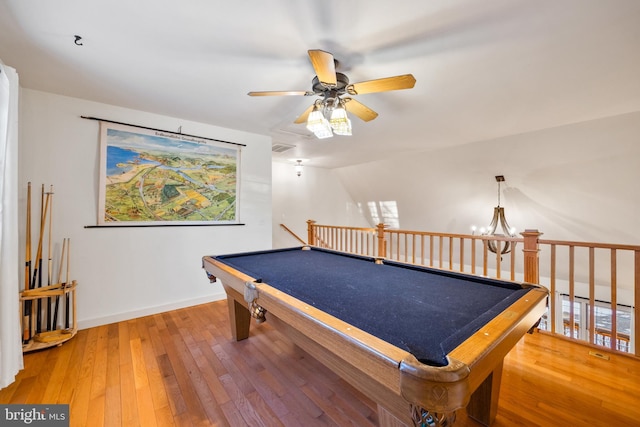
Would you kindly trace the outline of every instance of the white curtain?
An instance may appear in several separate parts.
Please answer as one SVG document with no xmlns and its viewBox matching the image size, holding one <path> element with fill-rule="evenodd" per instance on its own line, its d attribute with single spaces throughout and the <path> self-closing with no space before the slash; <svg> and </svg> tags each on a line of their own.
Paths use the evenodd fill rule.
<svg viewBox="0 0 640 427">
<path fill-rule="evenodd" d="M 0 390 L 15 381 L 15 376 L 23 367 L 21 332 L 19 313 L 19 288 L 18 194 L 18 75 L 14 69 L 6 66 L 0 61 Z"/>
</svg>

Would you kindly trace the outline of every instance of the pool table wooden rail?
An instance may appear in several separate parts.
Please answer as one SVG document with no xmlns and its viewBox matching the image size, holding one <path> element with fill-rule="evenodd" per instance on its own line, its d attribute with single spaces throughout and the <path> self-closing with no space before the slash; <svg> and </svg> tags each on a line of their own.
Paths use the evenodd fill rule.
<svg viewBox="0 0 640 427">
<path fill-rule="evenodd" d="M 411 426 L 411 403 L 437 413 L 450 413 L 466 406 L 470 416 L 488 426 L 495 417 L 503 358 L 515 344 L 537 321 L 545 311 L 547 290 L 537 289 L 511 306 L 450 353 L 448 366 L 438 367 L 422 364 L 409 353 L 280 291 L 264 283 L 256 283 L 259 305 L 267 310 L 267 321 L 304 350 L 320 361 L 378 404 L 379 423 L 384 426 Z M 211 257 L 203 257 L 203 266 L 212 281 L 216 278 L 220 280 L 227 294 L 232 336 L 236 341 L 249 337 L 250 313 L 244 297 L 245 284 L 256 280 Z"/>
</svg>

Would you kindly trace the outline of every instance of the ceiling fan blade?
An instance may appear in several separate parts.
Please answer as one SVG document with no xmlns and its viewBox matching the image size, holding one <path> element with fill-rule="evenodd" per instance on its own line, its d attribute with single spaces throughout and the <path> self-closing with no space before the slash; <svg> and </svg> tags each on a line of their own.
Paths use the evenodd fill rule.
<svg viewBox="0 0 640 427">
<path fill-rule="evenodd" d="M 309 96 L 316 95 L 314 92 L 302 91 L 253 91 L 248 93 L 249 96 Z"/>
<path fill-rule="evenodd" d="M 357 95 L 370 93 L 406 89 L 413 88 L 416 81 L 412 74 L 406 74 L 404 75 L 390 77 L 367 81 L 351 84 L 346 87 L 346 91 L 351 95 Z"/>
<path fill-rule="evenodd" d="M 294 122 L 294 123 L 299 124 L 304 123 L 307 121 L 309 114 L 310 114 L 312 110 L 313 112 L 314 104 L 313 104 L 303 112 Z"/>
<path fill-rule="evenodd" d="M 351 98 L 342 98 L 345 102 L 345 109 L 350 113 L 355 115 L 361 119 L 366 122 L 370 121 L 376 118 L 378 114 L 363 104 Z"/>
<path fill-rule="evenodd" d="M 332 54 L 321 50 L 309 50 L 308 52 L 312 65 L 321 84 L 327 87 L 333 87 L 337 86 L 337 82 L 334 58 Z"/>
</svg>

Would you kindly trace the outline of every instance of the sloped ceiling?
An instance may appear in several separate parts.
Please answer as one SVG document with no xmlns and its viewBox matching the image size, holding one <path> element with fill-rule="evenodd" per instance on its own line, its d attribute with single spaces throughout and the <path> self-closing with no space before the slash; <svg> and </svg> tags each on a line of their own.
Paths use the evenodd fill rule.
<svg viewBox="0 0 640 427">
<path fill-rule="evenodd" d="M 551 127 L 640 110 L 640 0 L 352 0 L 348 1 L 244 0 L 235 1 L 175 0 L 4 0 L 0 2 L 0 60 L 18 70 L 23 87 L 271 136 L 274 143 L 294 146 L 290 150 L 274 154 L 275 159 L 307 158 L 310 165 L 333 168 Z M 316 99 L 308 97 L 248 97 L 251 90 L 310 90 L 314 73 L 307 56 L 307 49 L 322 49 L 333 53 L 352 82 L 410 73 L 418 80 L 414 89 L 361 95 L 357 99 L 380 114 L 368 124 L 352 117 L 354 136 L 320 140 L 310 137 L 305 127 L 291 122 Z M 75 35 L 81 35 L 80 45 L 74 44 Z"/>
</svg>

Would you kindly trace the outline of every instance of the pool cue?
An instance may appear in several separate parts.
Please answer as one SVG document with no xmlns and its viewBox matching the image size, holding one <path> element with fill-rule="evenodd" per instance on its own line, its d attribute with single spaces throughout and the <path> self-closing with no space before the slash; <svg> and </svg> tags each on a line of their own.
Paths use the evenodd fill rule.
<svg viewBox="0 0 640 427">
<path fill-rule="evenodd" d="M 67 256 L 66 263 L 67 261 L 65 287 L 70 285 L 69 279 L 70 259 L 70 237 L 67 240 Z M 69 328 L 69 308 L 70 304 L 68 291 L 65 295 L 65 329 L 68 330 Z"/>
<path fill-rule="evenodd" d="M 31 289 L 35 289 L 36 279 L 38 279 L 38 287 L 42 287 L 42 248 L 44 236 L 44 231 L 46 223 L 46 214 L 48 209 L 49 195 L 48 193 L 45 200 L 41 207 L 41 216 L 40 229 L 37 253 L 36 257 L 37 263 L 34 269 L 34 274 L 32 278 Z M 41 299 L 37 299 L 36 328 L 36 333 L 41 332 Z M 44 199 L 44 183 L 42 186 L 42 195 Z"/>
<path fill-rule="evenodd" d="M 61 272 L 62 272 L 65 252 L 67 239 L 65 237 L 63 240 L 63 244 L 61 252 L 59 268 L 58 273 L 57 283 L 61 285 L 62 276 Z M 54 304 L 53 323 L 53 330 L 57 329 L 58 314 L 60 295 L 56 295 L 55 306 Z"/>
<path fill-rule="evenodd" d="M 41 189 L 41 196 L 40 215 L 41 221 L 40 234 L 39 236 L 41 240 L 44 239 L 44 234 L 42 218 L 44 217 L 45 213 L 44 201 L 45 195 L 44 184 L 42 184 Z M 36 334 L 41 333 L 41 310 L 42 300 L 38 298 L 36 301 Z M 37 267 L 34 271 L 35 275 L 37 272 L 38 283 L 38 287 L 41 287 L 42 265 L 42 255 L 40 251 L 36 258 Z M 35 284 L 31 288 L 35 288 Z"/>
<path fill-rule="evenodd" d="M 26 235 L 25 258 L 25 285 L 24 290 L 28 290 L 30 288 L 32 268 L 31 263 L 31 182 L 28 182 L 26 216 Z M 31 327 L 31 306 L 32 300 L 24 300 L 23 325 L 23 344 L 27 344 L 31 337 L 32 332 Z"/>
<path fill-rule="evenodd" d="M 53 185 L 51 185 L 49 194 L 50 196 L 49 213 L 48 236 L 48 280 L 47 284 L 48 286 L 52 285 L 52 214 L 53 190 Z M 51 325 L 51 297 L 47 297 L 46 316 L 46 330 L 48 331 L 52 330 Z"/>
</svg>

